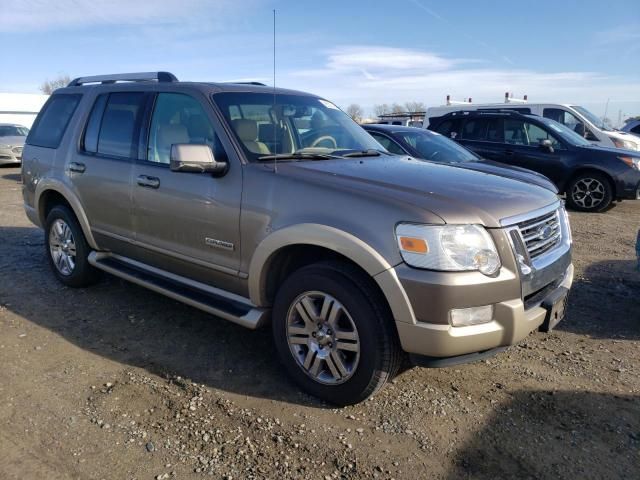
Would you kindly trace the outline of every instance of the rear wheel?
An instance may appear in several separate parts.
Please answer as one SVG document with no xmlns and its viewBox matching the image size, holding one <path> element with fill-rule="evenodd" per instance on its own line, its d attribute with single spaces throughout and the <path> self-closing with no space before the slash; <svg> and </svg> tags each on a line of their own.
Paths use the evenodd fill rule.
<svg viewBox="0 0 640 480">
<path fill-rule="evenodd" d="M 59 205 L 52 208 L 47 217 L 45 227 L 45 243 L 47 256 L 51 267 L 58 280 L 64 284 L 73 287 L 83 287 L 95 282 L 98 277 L 98 271 L 87 262 L 90 250 L 80 226 L 75 216 L 67 207 Z"/>
<path fill-rule="evenodd" d="M 315 396 L 332 403 L 342 405 L 354 404 L 364 400 L 382 387 L 386 381 L 396 374 L 401 363 L 402 355 L 391 315 L 368 277 L 350 265 L 334 262 L 311 265 L 298 270 L 286 280 L 276 295 L 272 325 L 275 344 L 282 362 L 293 379 L 305 390 Z"/>
<path fill-rule="evenodd" d="M 602 174 L 595 172 L 585 172 L 577 176 L 571 181 L 567 190 L 567 201 L 571 208 L 575 210 L 589 212 L 600 212 L 607 208 L 611 203 L 613 199 L 613 189 L 609 180 Z"/>
</svg>

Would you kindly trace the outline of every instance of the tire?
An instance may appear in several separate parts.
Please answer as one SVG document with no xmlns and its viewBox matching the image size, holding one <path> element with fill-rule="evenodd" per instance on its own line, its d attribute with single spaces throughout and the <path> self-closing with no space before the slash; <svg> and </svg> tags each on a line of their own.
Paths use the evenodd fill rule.
<svg viewBox="0 0 640 480">
<path fill-rule="evenodd" d="M 99 277 L 98 271 L 88 263 L 88 256 L 91 250 L 87 243 L 81 228 L 74 214 L 65 206 L 59 205 L 52 208 L 47 217 L 45 224 L 45 247 L 47 258 L 55 276 L 62 283 L 71 287 L 84 287 L 96 282 Z"/>
<path fill-rule="evenodd" d="M 572 209 L 585 212 L 600 212 L 608 208 L 613 199 L 613 188 L 609 179 L 604 175 L 597 172 L 585 172 L 578 175 L 571 180 L 566 191 L 567 202 Z"/>
<path fill-rule="evenodd" d="M 302 389 L 314 396 L 331 403 L 342 406 L 359 403 L 372 395 L 397 373 L 404 357 L 390 311 L 371 279 L 356 268 L 342 262 L 327 262 L 309 265 L 298 270 L 288 277 L 277 292 L 274 304 L 272 323 L 274 341 L 281 361 L 289 374 Z"/>
</svg>

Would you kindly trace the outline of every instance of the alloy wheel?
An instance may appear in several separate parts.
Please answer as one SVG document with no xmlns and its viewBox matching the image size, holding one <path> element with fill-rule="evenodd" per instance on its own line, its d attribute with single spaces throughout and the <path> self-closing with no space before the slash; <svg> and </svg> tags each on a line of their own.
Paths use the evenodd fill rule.
<svg viewBox="0 0 640 480">
<path fill-rule="evenodd" d="M 72 232 L 68 224 L 63 220 L 59 218 L 52 223 L 49 233 L 49 247 L 54 266 L 60 274 L 67 276 L 71 275 L 75 269 L 76 247 Z"/>
<path fill-rule="evenodd" d="M 605 187 L 600 180 L 594 178 L 586 177 L 578 180 L 573 187 L 571 193 L 573 201 L 578 205 L 586 209 L 593 209 L 602 203 L 605 198 Z"/>
<path fill-rule="evenodd" d="M 310 291 L 301 294 L 292 302 L 287 315 L 287 339 L 290 350 L 298 365 L 306 374 L 319 383 L 333 385 L 347 381 L 355 373 L 360 357 L 360 341 L 355 323 L 344 305 L 331 295 L 317 291 Z"/>
</svg>

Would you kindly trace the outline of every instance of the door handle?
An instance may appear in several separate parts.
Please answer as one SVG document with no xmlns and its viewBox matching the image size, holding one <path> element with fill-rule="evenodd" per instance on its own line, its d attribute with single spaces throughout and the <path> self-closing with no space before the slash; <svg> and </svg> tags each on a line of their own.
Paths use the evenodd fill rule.
<svg viewBox="0 0 640 480">
<path fill-rule="evenodd" d="M 77 173 L 84 173 L 86 169 L 86 167 L 84 163 L 72 162 L 70 162 L 69 167 L 69 171 Z"/>
<path fill-rule="evenodd" d="M 504 153 L 509 156 L 515 155 L 513 154 L 516 153 L 512 150 L 510 149 L 506 149 Z"/>
<path fill-rule="evenodd" d="M 141 175 L 137 177 L 137 183 L 139 186 L 156 189 L 159 188 L 160 184 L 160 178 L 145 175 Z"/>
</svg>

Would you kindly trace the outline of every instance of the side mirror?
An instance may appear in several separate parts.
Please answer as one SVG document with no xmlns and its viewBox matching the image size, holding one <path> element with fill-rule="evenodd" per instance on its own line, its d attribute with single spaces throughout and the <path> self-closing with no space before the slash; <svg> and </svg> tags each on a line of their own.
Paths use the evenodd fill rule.
<svg viewBox="0 0 640 480">
<path fill-rule="evenodd" d="M 584 124 L 582 123 L 577 123 L 575 127 L 574 128 L 574 132 L 582 136 L 582 137 L 586 137 L 586 129 Z"/>
<path fill-rule="evenodd" d="M 210 146 L 205 144 L 173 144 L 171 148 L 170 157 L 170 169 L 175 172 L 206 173 L 210 173 L 217 176 L 221 176 L 225 174 L 228 168 L 228 163 L 225 161 L 217 161 Z"/>
<path fill-rule="evenodd" d="M 539 146 L 544 150 L 550 153 L 554 153 L 554 149 L 551 140 L 547 139 L 545 139 L 540 142 Z"/>
</svg>

